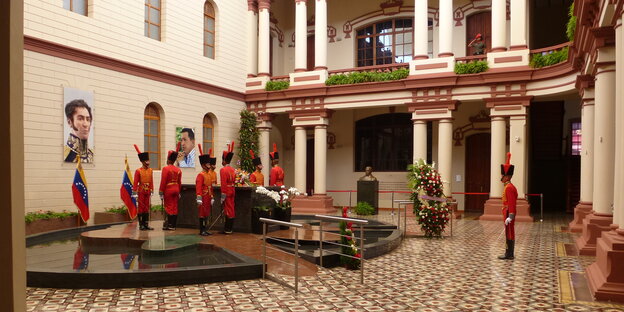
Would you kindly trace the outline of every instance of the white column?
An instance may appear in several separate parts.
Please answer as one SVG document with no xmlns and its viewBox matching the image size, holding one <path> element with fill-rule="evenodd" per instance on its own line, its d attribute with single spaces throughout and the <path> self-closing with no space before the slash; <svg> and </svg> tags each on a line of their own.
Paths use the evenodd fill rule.
<svg viewBox="0 0 624 312">
<path fill-rule="evenodd" d="M 258 41 L 258 76 L 269 76 L 270 70 L 270 16 L 269 12 L 270 6 L 270 0 L 259 0 L 258 7 L 259 5 L 259 19 L 258 34 L 259 32 Z"/>
<path fill-rule="evenodd" d="M 511 160 L 511 164 L 513 164 L 515 168 L 512 181 L 518 192 L 518 198 L 525 198 L 527 182 L 526 175 L 527 153 L 526 124 L 526 116 L 510 116 L 510 147 L 509 149 L 512 155 Z"/>
<path fill-rule="evenodd" d="M 444 57 L 453 56 L 453 46 L 452 48 L 453 38 L 452 32 L 453 30 L 453 0 L 440 0 L 439 3 L 440 6 L 439 11 L 439 42 L 438 57 Z"/>
<path fill-rule="evenodd" d="M 249 33 L 248 42 L 249 59 L 248 70 L 248 77 L 255 77 L 258 72 L 258 11 L 256 3 L 252 0 L 248 0 L 248 13 L 247 11 L 248 19 L 248 35 Z"/>
<path fill-rule="evenodd" d="M 615 30 L 616 48 L 616 81 L 615 85 L 618 86 L 615 91 L 615 155 L 618 155 L 614 165 L 614 201 L 613 205 L 614 209 L 613 223 L 619 226 L 620 230 L 624 231 L 624 194 L 621 193 L 624 188 L 624 166 L 621 155 L 624 153 L 624 127 L 623 123 L 624 113 L 624 92 L 621 87 L 624 86 L 624 42 L 622 26 L 622 19 L 618 19 Z"/>
<path fill-rule="evenodd" d="M 315 5 L 315 70 L 327 69 L 327 45 L 328 41 L 327 30 L 327 4 L 326 0 L 316 0 Z"/>
<path fill-rule="evenodd" d="M 444 194 L 448 197 L 452 197 L 452 190 L 451 186 L 452 180 L 452 147 L 453 125 L 451 119 L 444 119 L 439 121 L 438 134 L 438 170 L 443 181 L 443 186 Z"/>
<path fill-rule="evenodd" d="M 258 128 L 259 132 L 259 152 L 260 156 L 263 166 L 262 173 L 264 176 L 264 185 L 269 185 L 270 171 L 272 164 L 270 163 L 270 159 L 269 155 L 270 151 L 270 132 L 271 128 L 267 127 L 261 127 L 263 128 Z"/>
<path fill-rule="evenodd" d="M 500 181 L 501 174 L 500 173 L 500 165 L 505 163 L 506 153 L 505 139 L 506 131 L 506 121 L 504 117 L 491 117 L 491 153 L 490 160 L 491 158 L 490 171 L 490 198 L 500 198 L 502 195 L 503 185 Z"/>
<path fill-rule="evenodd" d="M 595 88 L 595 113 L 594 136 L 594 179 L 593 210 L 598 213 L 603 214 L 612 214 L 613 197 L 614 193 L 613 185 L 614 181 L 614 171 L 613 167 L 615 158 L 615 132 L 614 128 L 615 124 L 615 73 L 613 65 L 598 66 L 596 75 Z"/>
<path fill-rule="evenodd" d="M 506 0 L 492 0 L 491 9 L 491 23 L 492 35 L 491 39 L 492 47 L 491 52 L 506 51 L 506 33 L 507 29 L 506 24 Z"/>
<path fill-rule="evenodd" d="M 326 170 L 327 148 L 327 125 L 316 125 L 314 131 L 314 157 L 315 155 L 314 164 L 314 195 L 326 195 Z"/>
<path fill-rule="evenodd" d="M 527 47 L 526 25 L 527 17 L 527 4 L 526 0 L 511 0 L 510 5 L 511 30 L 510 39 L 510 50 L 521 49 L 526 49 Z"/>
<path fill-rule="evenodd" d="M 420 159 L 423 159 L 426 163 L 427 159 L 427 122 L 424 120 L 413 120 L 413 161 L 414 163 Z"/>
<path fill-rule="evenodd" d="M 306 129 L 303 127 L 295 127 L 295 180 L 294 178 L 295 187 L 302 192 L 306 192 L 306 160 L 307 138 Z"/>
<path fill-rule="evenodd" d="M 428 0 L 415 0 L 414 13 L 414 19 L 413 32 L 414 59 L 428 59 Z"/>
<path fill-rule="evenodd" d="M 295 72 L 299 72 L 306 71 L 307 67 L 307 11 L 306 0 L 296 0 L 295 7 L 296 5 L 295 20 Z"/>
<path fill-rule="evenodd" d="M 594 152 L 594 100 L 591 100 L 583 102 L 581 124 L 581 177 L 580 198 L 580 202 L 593 202 L 593 174 L 594 160 L 593 156 Z"/>
</svg>

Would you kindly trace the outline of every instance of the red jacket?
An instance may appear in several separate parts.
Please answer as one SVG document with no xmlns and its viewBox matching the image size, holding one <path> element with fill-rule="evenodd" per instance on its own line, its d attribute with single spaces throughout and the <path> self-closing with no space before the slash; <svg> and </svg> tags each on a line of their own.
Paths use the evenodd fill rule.
<svg viewBox="0 0 624 312">
<path fill-rule="evenodd" d="M 280 186 L 284 185 L 284 172 L 282 168 L 276 165 L 277 166 L 272 167 L 270 173 L 270 181 L 269 185 L 272 186 Z"/>
</svg>

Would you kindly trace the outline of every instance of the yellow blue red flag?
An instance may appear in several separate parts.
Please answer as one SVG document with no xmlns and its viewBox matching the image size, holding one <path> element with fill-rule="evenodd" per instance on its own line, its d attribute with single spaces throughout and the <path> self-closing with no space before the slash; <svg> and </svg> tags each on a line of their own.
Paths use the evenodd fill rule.
<svg viewBox="0 0 624 312">
<path fill-rule="evenodd" d="M 72 189 L 73 199 L 80 213 L 82 220 L 86 223 L 89 219 L 89 209 L 88 194 L 87 183 L 82 166 L 81 165 L 81 161 L 78 161 L 74 179 L 72 185 Z"/>
<path fill-rule="evenodd" d="M 127 208 L 129 215 L 131 219 L 135 219 L 137 212 L 137 206 L 136 199 L 132 197 L 132 190 L 133 184 L 132 177 L 129 166 L 127 157 L 126 155 L 125 162 L 125 170 L 123 174 L 122 183 L 120 190 L 120 196 Z"/>
</svg>

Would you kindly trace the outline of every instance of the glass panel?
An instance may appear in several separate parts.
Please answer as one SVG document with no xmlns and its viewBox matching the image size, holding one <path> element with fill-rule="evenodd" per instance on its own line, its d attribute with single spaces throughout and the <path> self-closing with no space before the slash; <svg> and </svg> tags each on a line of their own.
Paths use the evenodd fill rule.
<svg viewBox="0 0 624 312">
<path fill-rule="evenodd" d="M 160 40 L 160 27 L 155 25 L 150 24 L 149 26 L 150 28 L 150 38 L 157 40 Z"/>
<path fill-rule="evenodd" d="M 160 169 L 158 163 L 158 154 L 154 153 L 149 153 L 150 163 L 150 168 L 155 169 Z"/>
<path fill-rule="evenodd" d="M 403 34 L 396 34 L 395 38 L 396 42 L 396 44 L 403 44 Z"/>
<path fill-rule="evenodd" d="M 404 54 L 403 51 L 404 48 L 403 45 L 397 45 L 396 48 L 396 53 L 394 53 L 398 56 L 400 56 Z"/>
<path fill-rule="evenodd" d="M 144 6 L 144 18 L 145 20 L 149 20 L 149 8 L 146 4 L 146 6 Z"/>
<path fill-rule="evenodd" d="M 149 132 L 148 133 L 149 129 L 149 120 L 145 119 L 144 120 L 144 134 L 148 134 Z"/>
<path fill-rule="evenodd" d="M 204 142 L 204 148 L 203 146 L 204 152 L 204 153 L 208 153 L 211 148 L 213 148 L 213 146 L 212 142 Z M 216 155 L 215 151 L 213 151 L 213 155 L 214 154 Z"/>
<path fill-rule="evenodd" d="M 207 33 L 207 44 L 212 45 L 214 45 L 215 41 L 214 34 L 212 33 L 207 32 L 206 35 Z"/>
<path fill-rule="evenodd" d="M 211 31 L 214 31 L 215 29 L 215 20 L 211 18 L 210 17 L 207 21 L 207 29 Z"/>
<path fill-rule="evenodd" d="M 144 136 L 144 142 L 143 146 L 144 148 L 148 147 L 149 149 L 149 138 L 148 136 Z M 143 150 L 146 151 L 148 150 Z"/>
<path fill-rule="evenodd" d="M 158 138 L 156 137 L 149 137 L 149 143 L 148 148 L 149 146 L 149 151 L 158 151 Z"/>
<path fill-rule="evenodd" d="M 212 128 L 204 128 L 204 139 L 208 141 L 212 141 L 213 139 Z"/>
<path fill-rule="evenodd" d="M 158 120 L 150 120 L 150 131 L 149 133 L 153 135 L 158 135 Z"/>
<path fill-rule="evenodd" d="M 151 7 L 152 6 L 158 8 L 160 8 L 160 0 L 150 0 Z"/>
<path fill-rule="evenodd" d="M 74 1 L 74 11 L 81 14 L 86 16 L 87 14 L 87 1 L 85 0 L 78 0 Z"/>
<path fill-rule="evenodd" d="M 71 10 L 71 0 L 63 0 L 63 8 L 67 10 Z"/>
<path fill-rule="evenodd" d="M 406 19 L 402 20 L 403 22 L 403 26 L 405 29 L 409 29 L 412 28 L 412 21 L 413 23 L 412 19 Z"/>
<path fill-rule="evenodd" d="M 377 34 L 384 33 L 388 33 L 392 31 L 392 21 L 385 21 L 387 22 L 378 23 L 374 26 L 376 27 L 375 32 Z"/>
<path fill-rule="evenodd" d="M 214 59 L 214 48 L 209 46 L 205 46 L 205 56 L 210 58 Z"/>
<path fill-rule="evenodd" d="M 412 32 L 408 32 L 403 34 L 403 38 L 405 43 L 412 43 L 413 35 L 413 33 Z"/>
<path fill-rule="evenodd" d="M 150 14 L 149 18 L 150 22 L 156 24 L 160 24 L 160 11 L 156 9 L 152 8 L 149 9 Z"/>
<path fill-rule="evenodd" d="M 412 55 L 413 53 L 413 51 L 412 44 L 406 44 L 404 47 L 404 54 L 407 55 Z"/>
</svg>

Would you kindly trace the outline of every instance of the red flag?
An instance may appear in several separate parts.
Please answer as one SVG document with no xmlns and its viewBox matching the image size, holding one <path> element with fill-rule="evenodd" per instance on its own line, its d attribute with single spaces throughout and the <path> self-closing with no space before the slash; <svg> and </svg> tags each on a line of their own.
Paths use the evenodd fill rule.
<svg viewBox="0 0 624 312">
<path fill-rule="evenodd" d="M 89 210 L 88 195 L 87 184 L 85 176 L 81 165 L 81 161 L 78 161 L 78 163 L 75 174 L 74 180 L 72 184 L 72 192 L 74 201 L 80 213 L 82 220 L 86 223 L 89 219 Z"/>
<path fill-rule="evenodd" d="M 135 198 L 132 198 L 132 188 L 133 184 L 132 177 L 129 166 L 128 161 L 126 155 L 125 164 L 125 170 L 123 175 L 122 182 L 120 189 L 120 196 L 122 200 L 126 206 L 131 220 L 135 219 L 137 214 L 137 206 Z"/>
</svg>

